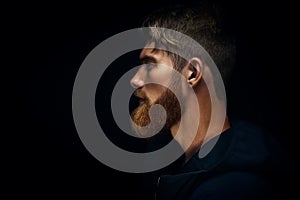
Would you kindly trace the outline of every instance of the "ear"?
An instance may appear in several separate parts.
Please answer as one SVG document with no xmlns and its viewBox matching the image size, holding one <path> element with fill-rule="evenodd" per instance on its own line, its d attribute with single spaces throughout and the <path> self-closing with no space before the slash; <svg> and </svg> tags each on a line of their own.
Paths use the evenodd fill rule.
<svg viewBox="0 0 300 200">
<path fill-rule="evenodd" d="M 191 58 L 187 64 L 183 69 L 182 73 L 185 77 L 189 85 L 194 88 L 200 81 L 202 77 L 204 66 L 203 67 L 203 63 L 200 58 L 194 57 L 192 58 Z"/>
</svg>

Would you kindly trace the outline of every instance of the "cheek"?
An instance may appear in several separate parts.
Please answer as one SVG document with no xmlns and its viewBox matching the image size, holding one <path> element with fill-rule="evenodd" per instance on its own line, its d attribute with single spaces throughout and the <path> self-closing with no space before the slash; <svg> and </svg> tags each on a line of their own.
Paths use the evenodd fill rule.
<svg viewBox="0 0 300 200">
<path fill-rule="evenodd" d="M 152 104 L 163 94 L 166 89 L 166 88 L 160 85 L 156 84 L 147 84 L 144 89 L 145 89 L 145 92 L 150 101 L 150 104 Z"/>
<path fill-rule="evenodd" d="M 172 68 L 167 66 L 168 65 L 162 65 L 162 64 L 155 67 L 150 70 L 149 70 L 148 74 L 148 78 L 149 82 L 158 83 L 156 84 L 164 85 L 168 85 L 172 77 Z"/>
<path fill-rule="evenodd" d="M 166 87 L 169 87 L 170 81 L 172 77 L 172 68 L 167 66 L 168 65 L 160 65 L 152 69 L 148 72 L 148 77 L 147 75 L 148 81 L 149 84 L 146 84 L 145 87 L 145 92 L 149 99 L 151 104 L 152 104 L 166 91 Z"/>
</svg>

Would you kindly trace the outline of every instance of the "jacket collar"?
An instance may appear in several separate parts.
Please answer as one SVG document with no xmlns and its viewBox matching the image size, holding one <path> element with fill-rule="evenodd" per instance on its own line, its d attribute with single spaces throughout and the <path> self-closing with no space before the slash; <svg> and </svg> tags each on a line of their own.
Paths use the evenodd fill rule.
<svg viewBox="0 0 300 200">
<path fill-rule="evenodd" d="M 204 179 L 208 176 L 226 171 L 237 170 L 248 170 L 260 172 L 268 167 L 267 161 L 269 161 L 270 152 L 266 144 L 266 139 L 261 129 L 256 127 L 251 124 L 240 121 L 234 121 L 230 128 L 221 134 L 218 138 L 213 138 L 201 148 L 208 148 L 212 145 L 211 143 L 215 144 L 212 150 L 204 157 L 200 158 L 198 152 L 182 167 L 178 171 L 160 176 L 156 194 L 161 199 L 185 199 L 186 197 L 179 195 L 187 194 Z M 169 190 L 171 186 L 173 190 Z"/>
</svg>

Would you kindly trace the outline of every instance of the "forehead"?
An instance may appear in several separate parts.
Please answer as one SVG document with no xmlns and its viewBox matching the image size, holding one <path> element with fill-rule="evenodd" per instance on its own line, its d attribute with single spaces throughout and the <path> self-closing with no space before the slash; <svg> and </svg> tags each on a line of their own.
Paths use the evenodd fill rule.
<svg viewBox="0 0 300 200">
<path fill-rule="evenodd" d="M 152 57 L 156 59 L 156 60 L 160 60 L 164 58 L 167 58 L 168 57 L 168 53 L 167 55 L 166 51 L 159 49 L 155 48 L 155 46 L 154 42 L 153 42 L 146 44 L 144 48 L 142 50 L 140 54 L 140 59 L 142 59 L 146 57 Z"/>
</svg>

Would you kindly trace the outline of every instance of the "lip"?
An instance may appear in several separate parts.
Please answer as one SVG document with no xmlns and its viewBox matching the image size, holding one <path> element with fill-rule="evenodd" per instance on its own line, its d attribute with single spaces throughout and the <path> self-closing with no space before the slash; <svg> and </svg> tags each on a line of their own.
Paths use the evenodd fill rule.
<svg viewBox="0 0 300 200">
<path fill-rule="evenodd" d="M 139 103 L 140 105 L 145 103 L 145 100 L 141 98 L 140 100 L 139 98 Z"/>
<path fill-rule="evenodd" d="M 141 106 L 142 104 L 146 103 L 147 99 L 146 96 L 141 92 L 143 91 L 137 90 L 136 90 L 134 94 L 138 101 Z"/>
</svg>

